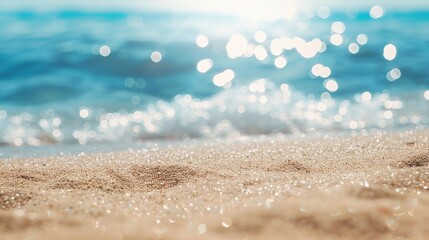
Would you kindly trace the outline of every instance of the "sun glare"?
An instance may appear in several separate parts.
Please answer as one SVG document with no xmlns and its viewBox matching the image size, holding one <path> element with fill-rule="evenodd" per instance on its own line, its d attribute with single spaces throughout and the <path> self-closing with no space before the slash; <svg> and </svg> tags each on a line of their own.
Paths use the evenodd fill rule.
<svg viewBox="0 0 429 240">
<path fill-rule="evenodd" d="M 180 5 L 191 9 L 195 9 L 199 11 L 204 11 L 221 13 L 228 14 L 237 15 L 256 21 L 274 21 L 283 18 L 288 19 L 292 19 L 296 18 L 298 6 L 297 5 L 298 1 L 280 1 L 276 0 L 258 1 L 238 0 L 234 1 L 226 0 L 220 0 L 216 1 L 205 1 L 203 5 L 195 5 L 195 2 L 191 1 L 186 1 Z"/>
<path fill-rule="evenodd" d="M 265 21 L 274 21 L 282 18 L 289 19 L 293 19 L 297 16 L 297 11 L 296 4 L 292 2 L 286 2 L 288 1 L 280 2 L 276 1 L 276 4 L 268 4 L 264 2 L 240 1 L 237 2 L 241 2 L 241 6 L 236 9 L 238 14 L 244 17 L 247 17 L 253 20 L 258 21 L 264 20 Z"/>
</svg>

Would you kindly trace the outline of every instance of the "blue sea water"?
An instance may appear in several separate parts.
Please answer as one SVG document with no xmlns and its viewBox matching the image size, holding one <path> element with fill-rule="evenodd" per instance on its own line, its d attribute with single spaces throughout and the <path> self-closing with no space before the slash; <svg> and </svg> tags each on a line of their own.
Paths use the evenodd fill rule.
<svg viewBox="0 0 429 240">
<path fill-rule="evenodd" d="M 28 145 L 35 146 L 58 143 L 83 144 L 98 142 L 131 142 L 158 139 L 212 138 L 270 134 L 300 134 L 304 133 L 366 131 L 373 129 L 411 129 L 429 125 L 429 12 L 385 12 L 378 19 L 365 11 L 299 15 L 295 18 L 272 21 L 256 21 L 233 15 L 212 14 L 152 12 L 104 12 L 60 11 L 44 12 L 0 12 L 0 145 L 23 146 Z"/>
</svg>

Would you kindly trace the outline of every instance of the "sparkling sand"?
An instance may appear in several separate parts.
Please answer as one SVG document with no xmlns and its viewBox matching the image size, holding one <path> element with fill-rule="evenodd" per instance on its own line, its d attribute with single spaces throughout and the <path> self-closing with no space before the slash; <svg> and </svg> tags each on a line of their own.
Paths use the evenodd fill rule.
<svg viewBox="0 0 429 240">
<path fill-rule="evenodd" d="M 106 153 L 89 153 L 69 156 L 23 159 L 5 159 L 0 161 L 0 239 L 351 239 L 427 239 L 429 232 L 429 132 L 425 131 L 394 133 L 374 133 L 363 136 L 321 137 L 311 137 L 296 139 L 268 138 L 171 147 Z"/>
</svg>

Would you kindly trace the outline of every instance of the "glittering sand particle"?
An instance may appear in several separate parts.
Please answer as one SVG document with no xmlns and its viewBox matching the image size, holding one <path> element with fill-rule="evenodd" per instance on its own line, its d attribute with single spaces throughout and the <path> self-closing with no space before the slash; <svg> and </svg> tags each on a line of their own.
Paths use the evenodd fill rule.
<svg viewBox="0 0 429 240">
<path fill-rule="evenodd" d="M 230 239 L 425 239 L 429 232 L 426 226 L 429 219 L 429 177 L 428 154 L 429 133 L 423 131 L 389 134 L 370 134 L 365 136 L 331 137 L 310 137 L 299 140 L 264 139 L 222 143 L 205 143 L 161 149 L 132 150 L 123 152 L 99 153 L 41 158 L 19 159 L 5 159 L 0 161 L 0 239 L 57 239 L 59 235 L 64 239 Z M 401 139 L 413 139 L 413 146 L 406 145 Z"/>
</svg>

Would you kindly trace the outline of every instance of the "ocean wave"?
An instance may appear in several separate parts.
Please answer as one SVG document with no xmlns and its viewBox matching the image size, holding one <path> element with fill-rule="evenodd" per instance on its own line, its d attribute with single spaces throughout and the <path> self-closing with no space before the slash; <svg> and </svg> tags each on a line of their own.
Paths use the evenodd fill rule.
<svg viewBox="0 0 429 240">
<path fill-rule="evenodd" d="M 424 110 L 429 108 L 429 101 L 424 100 L 423 94 L 394 97 L 386 93 L 356 95 L 353 100 L 337 100 L 331 97 L 329 93 L 324 93 L 320 96 L 307 95 L 293 90 L 285 83 L 279 88 L 274 84 L 264 79 L 259 79 L 246 86 L 235 87 L 203 100 L 194 98 L 190 95 L 179 95 L 169 102 L 161 100 L 154 101 L 142 108 L 112 112 L 99 107 L 86 107 L 74 108 L 67 111 L 55 111 L 51 109 L 37 113 L 24 112 L 16 115 L 8 114 L 5 110 L 0 111 L 0 142 L 9 145 L 36 145 L 66 142 L 84 144 L 92 142 L 133 141 L 155 139 L 214 138 L 261 134 L 295 134 L 315 132 L 354 131 L 423 125 L 427 125 L 428 113 Z"/>
</svg>

